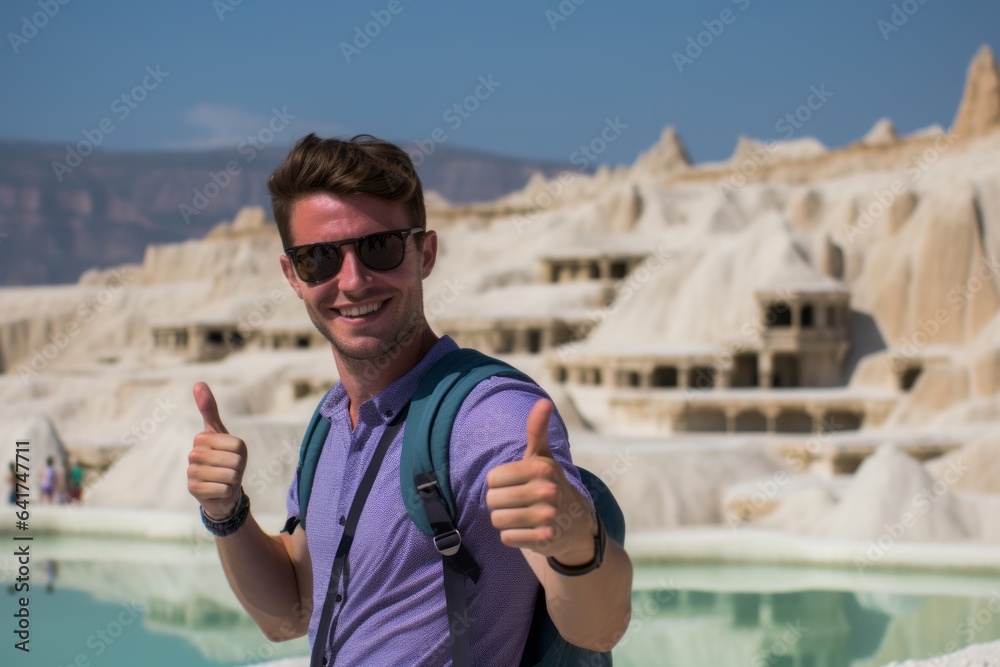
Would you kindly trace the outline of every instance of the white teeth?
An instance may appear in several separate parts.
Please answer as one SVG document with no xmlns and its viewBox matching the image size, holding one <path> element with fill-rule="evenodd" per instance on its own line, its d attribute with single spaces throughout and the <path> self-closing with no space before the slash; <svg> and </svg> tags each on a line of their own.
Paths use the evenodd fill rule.
<svg viewBox="0 0 1000 667">
<path fill-rule="evenodd" d="M 340 309 L 339 312 L 342 316 L 351 317 L 357 317 L 377 311 L 381 307 L 382 303 L 374 303 L 369 305 L 356 308 Z"/>
</svg>

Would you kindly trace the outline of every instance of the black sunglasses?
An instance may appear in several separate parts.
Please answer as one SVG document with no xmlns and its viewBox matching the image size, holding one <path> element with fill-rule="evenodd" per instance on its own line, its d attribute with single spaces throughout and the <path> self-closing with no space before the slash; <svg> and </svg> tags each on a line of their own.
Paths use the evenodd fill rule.
<svg viewBox="0 0 1000 667">
<path fill-rule="evenodd" d="M 425 233 L 423 228 L 407 228 L 409 229 L 375 233 L 361 237 L 333 242 L 323 242 L 293 247 L 284 250 L 300 279 L 309 283 L 316 283 L 328 280 L 338 272 L 342 259 L 341 246 L 353 245 L 358 256 L 363 265 L 370 269 L 378 271 L 387 271 L 397 268 L 404 259 L 406 237 L 412 234 Z"/>
</svg>

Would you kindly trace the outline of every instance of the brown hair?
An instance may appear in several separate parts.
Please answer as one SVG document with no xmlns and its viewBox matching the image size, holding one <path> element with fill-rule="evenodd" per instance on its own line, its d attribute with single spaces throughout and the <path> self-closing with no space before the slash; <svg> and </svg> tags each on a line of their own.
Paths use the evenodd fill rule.
<svg viewBox="0 0 1000 667">
<path fill-rule="evenodd" d="M 332 138 L 322 139 L 313 133 L 298 141 L 290 152 L 269 177 L 267 184 L 271 195 L 273 213 L 284 248 L 291 247 L 290 216 L 295 201 L 312 194 L 325 193 L 335 196 L 354 194 L 370 194 L 388 201 L 402 203 L 412 227 L 426 227 L 426 215 L 421 182 L 409 155 L 397 145 L 366 134 L 358 135 L 346 140 Z"/>
</svg>

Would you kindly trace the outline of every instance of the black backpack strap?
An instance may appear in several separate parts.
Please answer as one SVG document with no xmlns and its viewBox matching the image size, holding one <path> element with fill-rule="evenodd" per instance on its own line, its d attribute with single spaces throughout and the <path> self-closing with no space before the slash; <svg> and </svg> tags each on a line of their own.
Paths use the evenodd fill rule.
<svg viewBox="0 0 1000 667">
<path fill-rule="evenodd" d="M 343 600 L 338 591 L 348 555 L 363 508 L 373 486 L 382 462 L 389 447 L 402 426 L 407 411 L 405 407 L 386 428 L 367 468 L 353 499 L 334 561 L 311 656 L 310 667 L 322 667 L 327 664 L 325 660 L 325 653 L 334 634 L 335 625 L 334 612 L 338 605 Z"/>
<path fill-rule="evenodd" d="M 434 543 L 442 558 L 443 573 L 447 610 L 448 625 L 452 646 L 453 667 L 471 667 L 470 620 L 467 613 L 466 580 L 478 581 L 480 569 L 474 558 L 463 544 L 461 535 L 454 524 L 443 496 L 435 473 L 430 471 L 416 474 L 414 480 L 426 515 L 434 534 Z"/>
</svg>

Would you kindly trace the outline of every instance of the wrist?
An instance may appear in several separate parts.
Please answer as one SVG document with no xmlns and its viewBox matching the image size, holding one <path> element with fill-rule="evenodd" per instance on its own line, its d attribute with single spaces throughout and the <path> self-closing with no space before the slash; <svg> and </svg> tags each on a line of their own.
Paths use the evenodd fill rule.
<svg viewBox="0 0 1000 667">
<path fill-rule="evenodd" d="M 220 523 L 232 519 L 236 514 L 242 499 L 242 489 L 237 493 L 237 497 L 231 509 L 221 513 L 218 517 L 214 512 L 210 512 L 202 506 L 202 511 L 208 520 L 215 523 Z"/>
<path fill-rule="evenodd" d="M 560 564 L 569 567 L 577 567 L 588 563 L 592 561 L 596 554 L 596 548 L 593 533 L 589 533 L 579 544 L 568 550 L 562 553 L 551 556 Z"/>
<path fill-rule="evenodd" d="M 590 572 L 600 567 L 603 561 L 606 542 L 606 534 L 600 516 L 595 513 L 596 535 L 592 535 L 591 545 L 588 549 L 591 556 L 590 560 L 584 560 L 585 556 L 579 556 L 582 551 L 564 555 L 560 560 L 550 556 L 546 560 L 552 569 L 565 576 L 579 576 Z"/>
<path fill-rule="evenodd" d="M 241 487 L 238 493 L 236 505 L 229 516 L 219 519 L 208 514 L 202 505 L 199 509 L 202 521 L 208 531 L 218 537 L 225 537 L 238 531 L 245 522 L 249 515 L 250 503 L 249 498 Z"/>
</svg>

